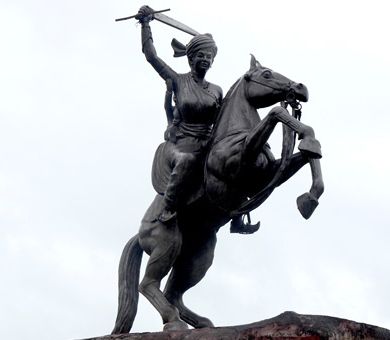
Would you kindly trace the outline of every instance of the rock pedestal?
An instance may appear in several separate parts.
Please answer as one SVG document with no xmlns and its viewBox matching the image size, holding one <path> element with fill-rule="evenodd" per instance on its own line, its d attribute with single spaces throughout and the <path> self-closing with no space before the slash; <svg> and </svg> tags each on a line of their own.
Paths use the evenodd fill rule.
<svg viewBox="0 0 390 340">
<path fill-rule="evenodd" d="M 170 340 L 262 340 L 268 339 L 271 340 L 301 339 L 306 340 L 347 340 L 352 339 L 369 340 L 390 340 L 390 330 L 375 326 L 329 316 L 311 315 L 303 315 L 292 312 L 284 312 L 278 316 L 251 324 L 235 326 L 197 329 L 192 330 L 149 333 L 138 333 L 115 335 L 109 335 L 101 337 L 90 338 L 85 340 Z"/>
</svg>

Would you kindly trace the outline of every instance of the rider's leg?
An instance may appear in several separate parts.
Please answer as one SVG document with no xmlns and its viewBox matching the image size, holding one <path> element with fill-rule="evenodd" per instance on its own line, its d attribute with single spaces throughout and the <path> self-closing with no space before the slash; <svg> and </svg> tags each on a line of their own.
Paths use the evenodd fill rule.
<svg viewBox="0 0 390 340">
<path fill-rule="evenodd" d="M 194 286 L 203 278 L 213 262 L 214 252 L 216 244 L 216 236 L 215 232 L 211 232 L 207 235 L 202 235 L 202 237 L 188 237 L 183 242 L 182 251 L 175 264 L 167 282 L 164 293 L 168 300 L 179 309 L 180 317 L 189 324 L 196 328 L 213 327 L 212 322 L 207 318 L 200 316 L 189 309 L 184 305 L 183 298 L 183 294 L 189 289 Z"/>
<path fill-rule="evenodd" d="M 191 179 L 191 174 L 193 173 L 193 169 L 196 163 L 196 155 L 192 153 L 182 152 L 175 150 L 173 156 L 174 162 L 174 166 L 164 195 L 164 199 L 165 207 L 159 219 L 161 222 L 165 223 L 175 218 L 179 202 L 178 203 L 179 198 L 186 198 L 186 193 L 188 190 L 188 183 Z"/>
<path fill-rule="evenodd" d="M 181 249 L 182 236 L 175 222 L 168 225 L 163 224 L 158 221 L 147 221 L 144 219 L 139 233 L 140 237 L 139 241 L 141 246 L 150 256 L 149 260 L 147 264 L 144 277 L 139 286 L 139 290 L 150 302 L 157 310 L 160 314 L 165 325 L 163 329 L 187 329 L 186 323 L 181 320 L 177 308 L 169 303 L 160 289 L 161 280 L 166 276 L 173 265 Z"/>
</svg>

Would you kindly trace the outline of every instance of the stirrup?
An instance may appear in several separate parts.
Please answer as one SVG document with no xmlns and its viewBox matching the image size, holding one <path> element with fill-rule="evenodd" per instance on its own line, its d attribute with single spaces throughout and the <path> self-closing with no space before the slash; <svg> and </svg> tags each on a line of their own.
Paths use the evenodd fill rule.
<svg viewBox="0 0 390 340">
<path fill-rule="evenodd" d="M 248 234 L 252 234 L 257 231 L 258 231 L 260 226 L 260 221 L 255 224 L 251 224 L 250 214 L 248 213 L 246 214 L 248 222 L 246 224 L 244 221 L 244 217 L 245 215 L 238 216 L 232 219 L 230 226 L 230 233 Z"/>
</svg>

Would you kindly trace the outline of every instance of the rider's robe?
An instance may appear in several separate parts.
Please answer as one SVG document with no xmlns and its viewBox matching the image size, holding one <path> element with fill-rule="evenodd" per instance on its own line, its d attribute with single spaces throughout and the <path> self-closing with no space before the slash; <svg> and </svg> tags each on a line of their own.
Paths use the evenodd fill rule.
<svg viewBox="0 0 390 340">
<path fill-rule="evenodd" d="M 157 150 L 153 164 L 152 177 L 152 182 L 155 189 L 159 194 L 182 195 L 174 198 L 187 202 L 196 198 L 191 194 L 203 182 L 203 166 L 207 148 L 211 133 L 213 124 L 220 107 L 222 98 L 218 96 L 219 91 L 215 85 L 208 83 L 203 86 L 199 84 L 195 81 L 190 73 L 177 75 L 176 82 L 174 89 L 176 108 L 180 116 L 180 121 L 176 135 L 176 143 L 168 142 L 161 144 Z M 188 176 L 191 176 L 191 181 L 188 181 Z"/>
</svg>

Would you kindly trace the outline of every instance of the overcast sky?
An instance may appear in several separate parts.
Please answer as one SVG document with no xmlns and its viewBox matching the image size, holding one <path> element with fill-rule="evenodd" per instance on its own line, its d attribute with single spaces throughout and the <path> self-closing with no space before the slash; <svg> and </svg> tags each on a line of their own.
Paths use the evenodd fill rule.
<svg viewBox="0 0 390 340">
<path fill-rule="evenodd" d="M 86 338 L 110 333 L 116 316 L 117 300 L 117 268 L 123 245 L 137 232 L 140 220 L 155 195 L 149 178 L 154 149 L 162 140 L 166 122 L 163 107 L 164 83 L 145 60 L 140 47 L 140 27 L 133 21 L 114 23 L 115 18 L 135 14 L 144 2 L 119 0 L 16 1 L 2 0 L 0 4 L 0 252 L 0 333 L 2 338 L 42 340 Z M 202 32 L 212 33 L 220 49 L 207 79 L 223 87 L 224 93 L 249 68 L 250 52 L 263 64 L 309 87 L 310 101 L 303 106 L 302 120 L 314 128 L 323 148 L 322 164 L 326 190 L 314 215 L 306 222 L 296 209 L 295 198 L 310 188 L 310 171 L 306 168 L 273 194 L 266 203 L 253 213 L 253 219 L 262 222 L 261 230 L 252 236 L 229 234 L 229 226 L 220 230 L 214 264 L 203 281 L 185 296 L 188 307 L 212 320 L 218 326 L 249 323 L 275 316 L 289 309 L 304 314 L 326 314 L 390 328 L 390 281 L 389 142 L 390 27 L 388 1 L 248 1 L 223 2 L 200 0 L 190 2 L 166 0 L 149 2 L 154 9 L 172 8 L 169 15 Z M 173 60 L 170 42 L 173 36 L 186 44 L 192 37 L 160 23 L 152 22 L 154 39 L 159 55 L 178 72 L 188 72 L 186 59 Z M 142 297 L 133 331 L 157 331 L 162 329 L 160 316 Z M 280 128 L 271 142 L 275 153 L 280 152 Z"/>
</svg>

